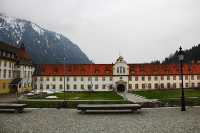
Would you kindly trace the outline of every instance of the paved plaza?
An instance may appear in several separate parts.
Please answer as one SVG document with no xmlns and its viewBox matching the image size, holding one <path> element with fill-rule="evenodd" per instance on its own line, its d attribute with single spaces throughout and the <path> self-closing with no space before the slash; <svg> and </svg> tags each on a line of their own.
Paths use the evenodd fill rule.
<svg viewBox="0 0 200 133">
<path fill-rule="evenodd" d="M 119 93 L 117 94 L 123 97 L 123 98 L 134 103 L 140 103 L 151 102 L 155 102 L 158 100 L 154 99 L 148 99 L 142 96 L 137 95 L 132 93 Z"/>
<path fill-rule="evenodd" d="M 147 109 L 143 109 L 138 113 L 90 113 L 84 114 L 78 113 L 78 111 L 74 109 L 25 109 L 25 113 L 20 114 L 8 112 L 0 112 L 0 133 L 200 133 L 200 107 L 189 107 L 186 112 L 181 112 L 179 108 L 167 108 Z"/>
</svg>

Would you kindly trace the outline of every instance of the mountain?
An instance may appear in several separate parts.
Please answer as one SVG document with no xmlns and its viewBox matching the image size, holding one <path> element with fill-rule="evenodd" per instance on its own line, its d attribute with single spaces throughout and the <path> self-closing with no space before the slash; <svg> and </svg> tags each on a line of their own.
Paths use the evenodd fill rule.
<svg viewBox="0 0 200 133">
<path fill-rule="evenodd" d="M 197 45 L 192 47 L 192 48 L 184 50 L 184 63 L 190 63 L 188 64 L 193 63 L 200 63 L 200 44 Z M 170 64 L 175 63 L 175 64 L 179 63 L 178 56 L 178 51 L 173 52 L 175 53 L 169 55 L 169 57 L 166 57 L 164 61 L 163 60 L 162 64 Z M 161 62 L 157 60 L 157 61 L 150 62 L 153 64 L 153 63 L 158 64 Z"/>
<path fill-rule="evenodd" d="M 55 32 L 47 30 L 34 23 L 30 21 L 25 20 L 6 16 L 0 14 L 0 41 L 2 41 L 8 43 L 12 45 L 18 46 L 19 42 L 23 42 L 24 43 L 27 50 L 30 54 L 35 64 L 58 64 L 63 63 L 64 57 L 66 58 L 66 63 L 71 64 L 87 64 L 92 63 L 88 58 L 81 50 L 77 45 L 64 36 Z"/>
</svg>

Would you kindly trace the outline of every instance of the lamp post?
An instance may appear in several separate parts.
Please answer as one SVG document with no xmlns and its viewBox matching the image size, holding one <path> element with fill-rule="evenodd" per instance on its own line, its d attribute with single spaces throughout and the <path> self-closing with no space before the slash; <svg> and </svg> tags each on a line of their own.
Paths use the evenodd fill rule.
<svg viewBox="0 0 200 133">
<path fill-rule="evenodd" d="M 67 107 L 66 96 L 66 57 L 62 58 L 58 58 L 64 60 L 62 61 L 63 65 L 63 66 L 64 75 L 63 73 L 64 78 L 63 83 L 64 89 L 64 93 L 63 102 L 61 106 L 59 108 L 61 107 L 66 108 Z"/>
<path fill-rule="evenodd" d="M 185 104 L 184 90 L 183 83 L 183 67 L 184 53 L 182 49 L 182 47 L 180 47 L 179 50 L 178 55 L 180 63 L 181 75 L 181 111 L 186 111 Z"/>
</svg>

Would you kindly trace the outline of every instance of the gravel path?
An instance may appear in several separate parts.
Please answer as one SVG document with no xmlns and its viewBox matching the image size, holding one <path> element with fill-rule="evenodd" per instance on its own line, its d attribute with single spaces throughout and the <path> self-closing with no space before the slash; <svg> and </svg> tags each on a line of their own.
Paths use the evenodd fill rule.
<svg viewBox="0 0 200 133">
<path fill-rule="evenodd" d="M 181 112 L 179 108 L 169 108 L 147 109 L 143 109 L 138 113 L 100 113 L 80 114 L 77 110 L 71 109 L 26 109 L 26 112 L 21 114 L 4 112 L 0 112 L 0 133 L 200 133 L 200 107 L 189 107 L 186 112 Z"/>
</svg>

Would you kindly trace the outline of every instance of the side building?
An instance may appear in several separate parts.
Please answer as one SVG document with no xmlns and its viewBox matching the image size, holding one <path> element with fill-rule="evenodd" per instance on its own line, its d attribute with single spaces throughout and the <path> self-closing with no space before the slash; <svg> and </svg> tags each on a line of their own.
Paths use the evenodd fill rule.
<svg viewBox="0 0 200 133">
<path fill-rule="evenodd" d="M 125 60 L 120 56 L 114 64 L 48 64 L 38 65 L 34 77 L 34 87 L 37 91 L 44 92 L 51 91 L 55 92 L 64 91 L 112 91 L 114 90 L 120 92 L 156 89 L 165 89 L 180 88 L 181 86 L 180 69 L 178 64 L 127 64 Z M 200 87 L 200 64 L 183 64 L 184 82 L 184 88 L 193 88 Z"/>
<path fill-rule="evenodd" d="M 3 42 L 0 42 L 0 94 L 12 93 L 17 92 L 21 93 L 22 92 L 31 90 L 32 79 L 32 75 L 34 71 L 34 69 L 30 55 L 27 53 L 23 44 L 20 45 L 20 48 L 15 47 Z"/>
</svg>

